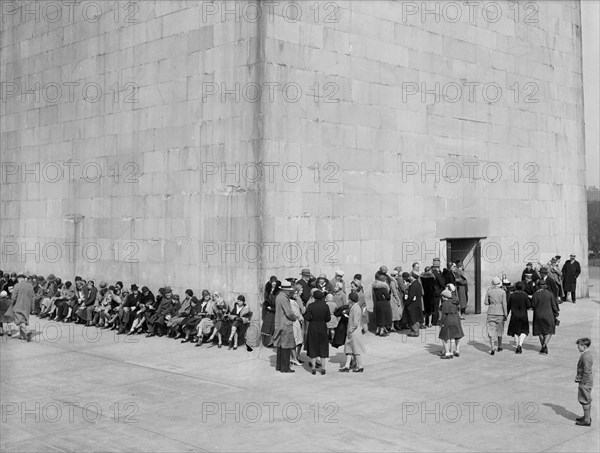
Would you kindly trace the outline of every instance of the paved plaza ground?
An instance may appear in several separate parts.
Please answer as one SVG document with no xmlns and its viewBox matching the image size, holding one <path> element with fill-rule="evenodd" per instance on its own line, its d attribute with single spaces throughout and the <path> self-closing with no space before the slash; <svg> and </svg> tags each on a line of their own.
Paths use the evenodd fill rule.
<svg viewBox="0 0 600 453">
<path fill-rule="evenodd" d="M 31 319 L 38 333 L 30 344 L 4 337 L 0 343 L 2 416 L 0 436 L 1 451 L 142 451 L 149 452 L 218 451 L 541 451 L 599 451 L 599 345 L 600 281 L 597 268 L 593 269 L 591 298 L 561 305 L 561 325 L 549 345 L 549 356 L 539 355 L 538 339 L 528 338 L 522 355 L 515 355 L 512 342 L 493 358 L 483 337 L 485 315 L 468 315 L 460 358 L 441 360 L 436 356 L 441 347 L 435 329 L 424 330 L 420 339 L 397 334 L 382 339 L 370 333 L 364 337 L 368 350 L 365 374 L 337 372 L 344 358 L 342 351 L 331 348 L 332 359 L 325 376 L 311 375 L 307 368 L 296 368 L 294 375 L 274 372 L 275 350 L 258 348 L 252 352 L 185 345 L 169 339 L 116 336 L 113 332 Z M 593 391 L 592 427 L 575 427 L 575 417 L 581 415 L 574 379 L 578 357 L 575 339 L 590 335 L 595 359 L 596 384 Z"/>
</svg>

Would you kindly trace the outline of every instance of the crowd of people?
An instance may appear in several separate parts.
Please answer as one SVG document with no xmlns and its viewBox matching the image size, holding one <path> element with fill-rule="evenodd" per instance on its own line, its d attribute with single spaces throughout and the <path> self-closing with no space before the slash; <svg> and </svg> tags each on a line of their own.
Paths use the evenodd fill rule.
<svg viewBox="0 0 600 453">
<path fill-rule="evenodd" d="M 47 276 L 5 274 L 0 271 L 0 321 L 18 326 L 15 336 L 30 342 L 33 333 L 27 329 L 30 314 L 60 322 L 70 322 L 114 330 L 123 335 L 167 336 L 199 347 L 205 344 L 233 349 L 243 346 L 250 350 L 257 344 L 245 341 L 253 314 L 243 294 L 229 304 L 218 292 L 202 291 L 199 298 L 188 288 L 181 297 L 168 286 L 159 288 L 156 295 L 146 286 L 130 285 L 129 290 L 119 281 L 112 285 L 76 277 L 74 281 L 63 281 L 52 274 Z M 330 347 L 342 348 L 348 359 L 340 371 L 364 372 L 362 356 L 365 350 L 361 337 L 370 323 L 362 275 L 356 274 L 346 286 L 344 271 L 338 270 L 330 281 L 325 274 L 314 276 L 309 269 L 302 269 L 299 278 L 279 279 L 273 275 L 264 287 L 260 335 L 264 346 L 277 348 L 277 371 L 294 372 L 290 365 L 300 365 L 302 350 L 306 351 L 313 375 L 319 369 L 324 375 Z M 403 272 L 400 266 L 391 271 L 384 265 L 375 273 L 370 292 L 373 302 L 373 318 L 371 322 L 377 336 L 385 337 L 395 332 L 407 333 L 408 337 L 419 337 L 419 330 L 438 325 L 443 348 L 439 356 L 444 359 L 460 357 L 459 343 L 464 334 L 461 323 L 468 307 L 468 283 L 462 260 L 450 264 L 442 271 L 440 259 L 436 258 L 420 273 L 420 263 L 413 263 L 410 272 Z M 488 336 L 491 356 L 501 351 L 504 325 L 509 315 L 508 336 L 514 336 L 517 354 L 522 353 L 522 345 L 529 332 L 528 310 L 533 309 L 533 334 L 540 339 L 542 354 L 548 354 L 548 344 L 558 324 L 559 306 L 569 293 L 574 304 L 576 280 L 582 270 L 573 254 L 560 270 L 560 256 L 555 256 L 547 265 L 536 268 L 529 262 L 515 286 L 495 276 L 486 295 Z"/>
</svg>

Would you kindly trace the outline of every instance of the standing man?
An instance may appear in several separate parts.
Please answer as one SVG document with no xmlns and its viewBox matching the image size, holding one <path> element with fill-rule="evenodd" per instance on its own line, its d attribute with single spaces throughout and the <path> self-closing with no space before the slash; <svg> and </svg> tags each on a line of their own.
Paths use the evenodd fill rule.
<svg viewBox="0 0 600 453">
<path fill-rule="evenodd" d="M 412 337 L 419 337 L 419 330 L 424 321 L 423 317 L 422 300 L 423 290 L 419 279 L 414 277 L 414 275 L 404 272 L 402 277 L 408 287 L 407 293 L 404 300 L 405 305 L 403 317 L 405 318 L 405 323 L 407 324 L 411 331 L 407 336 Z"/>
<path fill-rule="evenodd" d="M 273 344 L 277 349 L 276 370 L 285 373 L 292 373 L 296 371 L 290 368 L 291 350 L 295 348 L 296 344 L 293 331 L 293 323 L 297 318 L 292 309 L 290 298 L 293 288 L 292 283 L 285 279 L 281 284 L 280 290 L 275 299 L 275 316 L 274 327 Z"/>
<path fill-rule="evenodd" d="M 312 286 L 309 282 L 311 277 L 311 273 L 310 270 L 305 268 L 301 272 L 301 279 L 296 282 L 298 284 L 302 286 L 302 290 L 300 294 L 300 297 L 305 307 L 311 296 L 311 292 Z"/>
<path fill-rule="evenodd" d="M 528 273 L 532 276 L 532 280 L 535 284 L 540 277 L 537 271 L 533 268 L 533 264 L 532 262 L 528 262 L 525 269 L 523 270 L 522 274 L 521 281 L 525 281 L 525 277 Z"/>
<path fill-rule="evenodd" d="M 12 304 L 7 313 L 11 312 L 14 319 L 14 323 L 18 326 L 20 338 L 30 342 L 33 332 L 27 330 L 29 318 L 33 304 L 34 292 L 32 285 L 28 281 L 25 275 L 19 274 L 17 278 L 18 283 L 13 288 L 11 299 L 12 300 Z M 16 333 L 13 337 L 16 337 Z"/>
<path fill-rule="evenodd" d="M 567 296 L 570 291 L 571 294 L 571 299 L 573 304 L 577 303 L 576 302 L 576 281 L 581 272 L 581 268 L 579 262 L 575 260 L 576 256 L 575 254 L 570 254 L 570 260 L 565 262 L 562 268 L 563 284 L 564 295 L 563 296 L 563 301 L 567 301 Z"/>
<path fill-rule="evenodd" d="M 439 258 L 435 258 L 432 263 L 432 267 L 431 271 L 434 277 L 434 295 L 433 302 L 432 325 L 438 325 L 440 303 L 441 299 L 441 294 L 445 287 L 446 283 L 443 275 L 440 269 L 440 264 L 441 262 Z"/>
<path fill-rule="evenodd" d="M 559 300 L 559 287 L 556 281 L 549 275 L 549 269 L 543 266 L 540 270 L 540 278 L 537 283 L 539 287 L 542 282 L 546 285 L 548 290 L 553 294 L 555 300 L 558 304 Z"/>
</svg>

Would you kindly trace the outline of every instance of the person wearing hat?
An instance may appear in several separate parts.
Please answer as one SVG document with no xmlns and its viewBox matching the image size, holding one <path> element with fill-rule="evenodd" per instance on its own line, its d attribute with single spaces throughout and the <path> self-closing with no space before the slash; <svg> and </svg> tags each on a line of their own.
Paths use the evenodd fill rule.
<svg viewBox="0 0 600 453">
<path fill-rule="evenodd" d="M 574 253 L 570 255 L 570 259 L 564 263 L 562 268 L 563 284 L 563 288 L 564 292 L 563 301 L 567 301 L 568 294 L 571 293 L 571 300 L 574 305 L 576 302 L 576 287 L 577 279 L 581 272 L 581 268 L 579 263 L 576 259 L 576 255 Z"/>
<path fill-rule="evenodd" d="M 515 291 L 509 295 L 507 305 L 507 310 L 510 315 L 510 321 L 508 325 L 507 336 L 514 336 L 516 347 L 515 353 L 520 354 L 522 353 L 522 346 L 525 339 L 529 333 L 529 324 L 528 315 L 529 297 L 524 291 L 524 287 L 523 282 L 517 282 L 515 285 Z"/>
<path fill-rule="evenodd" d="M 142 332 L 148 320 L 154 313 L 158 304 L 154 295 L 150 289 L 146 286 L 143 286 L 141 290 L 141 296 L 136 311 L 135 316 L 128 334 L 131 335 Z"/>
<path fill-rule="evenodd" d="M 12 304 L 10 298 L 9 300 L 8 293 L 3 289 L 0 293 L 0 336 L 4 336 L 4 329 L 3 327 L 4 323 L 12 323 L 14 319 L 11 315 L 7 316 L 6 314 Z"/>
<path fill-rule="evenodd" d="M 265 285 L 263 296 L 263 307 L 262 316 L 261 337 L 263 346 L 268 347 L 272 347 L 272 338 L 274 331 L 275 307 L 275 299 L 280 287 L 281 283 L 274 274 Z M 304 302 L 304 296 L 305 288 L 308 288 L 307 281 L 311 273 L 305 274 L 306 269 L 302 270 L 302 278 L 297 282 L 303 289 L 300 296 Z M 307 298 L 310 298 L 310 289 L 308 289 L 309 294 Z"/>
<path fill-rule="evenodd" d="M 313 293 L 314 302 L 307 307 L 304 317 L 309 323 L 308 328 L 305 349 L 310 360 L 311 374 L 316 375 L 316 362 L 317 358 L 321 358 L 321 375 L 326 374 L 326 360 L 329 356 L 329 339 L 327 323 L 331 320 L 331 314 L 330 309 L 325 302 L 325 295 L 322 291 L 318 290 Z"/>
<path fill-rule="evenodd" d="M 560 257 L 561 256 L 557 255 L 551 259 L 547 265 L 550 277 L 556 282 L 557 290 L 557 295 L 558 303 L 562 303 L 564 297 L 563 284 L 563 275 L 560 266 Z"/>
<path fill-rule="evenodd" d="M 363 322 L 362 308 L 359 302 L 358 292 L 351 292 L 349 296 L 349 303 L 348 322 L 344 347 L 344 353 L 346 356 L 346 364 L 338 371 L 343 372 L 349 372 L 353 361 L 356 365 L 352 372 L 364 372 L 364 366 L 362 362 L 362 358 L 365 352 L 365 348 L 362 339 L 365 329 Z"/>
<path fill-rule="evenodd" d="M 26 276 L 20 273 L 17 277 L 18 282 L 13 288 L 11 299 L 12 305 L 6 312 L 6 316 L 11 317 L 19 329 L 18 336 L 22 339 L 30 343 L 33 333 L 27 329 L 29 318 L 33 304 L 34 291 L 32 286 L 27 280 Z M 16 333 L 13 337 L 17 337 Z"/>
<path fill-rule="evenodd" d="M 301 270 L 301 279 L 296 282 L 302 286 L 302 292 L 300 293 L 300 297 L 302 301 L 305 307 L 311 296 L 311 290 L 314 286 L 311 283 L 311 279 L 312 275 L 309 269 L 306 268 Z"/>
<path fill-rule="evenodd" d="M 390 328 L 392 332 L 398 332 L 401 330 L 400 325 L 400 321 L 402 317 L 402 313 L 404 309 L 404 294 L 400 293 L 398 281 L 398 272 L 395 268 L 390 274 L 391 277 L 390 282 L 390 306 L 392 314 L 392 324 Z M 404 289 L 404 283 L 403 286 Z"/>
<path fill-rule="evenodd" d="M 196 332 L 196 347 L 199 347 L 208 341 L 208 337 L 211 333 L 214 327 L 214 321 L 213 321 L 215 310 L 215 305 L 210 291 L 206 289 L 202 291 L 202 299 L 200 303 L 198 316 L 201 320 L 197 323 Z M 191 332 L 187 334 L 191 337 Z M 190 341 L 194 340 L 193 336 Z"/>
<path fill-rule="evenodd" d="M 540 278 L 537 283 L 539 288 L 539 282 L 544 282 L 548 290 L 553 294 L 558 304 L 559 298 L 559 287 L 557 283 L 554 279 L 550 274 L 548 267 L 542 267 L 540 270 Z"/>
<path fill-rule="evenodd" d="M 91 326 L 93 323 L 93 314 L 96 304 L 98 293 L 98 291 L 92 279 L 87 282 L 87 291 L 85 295 L 85 299 L 81 302 L 75 314 L 78 323 L 86 324 L 86 326 Z"/>
<path fill-rule="evenodd" d="M 532 262 L 528 262 L 525 269 L 523 270 L 522 274 L 521 281 L 525 281 L 525 278 L 526 274 L 530 274 L 534 283 L 538 281 L 540 277 L 540 276 L 538 272 L 534 269 L 533 264 Z"/>
<path fill-rule="evenodd" d="M 192 307 L 199 303 L 191 289 L 186 289 L 184 299 L 179 306 L 176 312 L 172 314 L 171 318 L 167 321 L 166 325 L 168 329 L 168 338 L 180 339 L 186 335 L 180 330 L 181 325 L 190 315 Z"/>
<path fill-rule="evenodd" d="M 341 284 L 341 289 L 345 296 L 346 292 L 345 282 L 343 278 L 345 274 L 342 270 L 337 270 L 336 272 L 335 270 L 335 275 L 333 281 L 331 282 L 334 289 L 335 291 L 336 286 L 340 286 Z"/>
<path fill-rule="evenodd" d="M 236 301 L 226 317 L 227 330 L 226 334 L 228 337 L 228 350 L 232 349 L 237 350 L 238 342 L 244 344 L 245 342 L 245 335 L 251 319 L 252 317 L 252 312 L 246 303 L 245 295 L 238 295 Z"/>
<path fill-rule="evenodd" d="M 389 287 L 391 278 L 388 274 L 388 270 L 387 266 L 381 266 L 375 274 L 375 281 L 379 280 L 379 275 L 384 275 L 385 277 L 384 281 L 388 284 Z"/>
<path fill-rule="evenodd" d="M 321 273 L 317 279 L 315 287 L 320 290 L 326 294 L 333 293 L 333 287 L 331 283 L 328 279 L 326 275 L 327 274 Z"/>
<path fill-rule="evenodd" d="M 164 289 L 164 296 L 161 300 L 154 314 L 147 319 L 148 331 L 147 337 L 152 337 L 156 335 L 163 336 L 166 322 L 166 317 L 172 313 L 176 308 L 175 302 L 173 299 L 173 293 L 170 286 L 166 286 Z"/>
<path fill-rule="evenodd" d="M 459 313 L 459 308 L 454 299 L 451 290 L 445 289 L 441 294 L 442 302 L 440 310 L 441 314 L 439 321 L 440 329 L 438 337 L 443 341 L 444 347 L 444 353 L 440 355 L 442 359 L 451 359 L 455 356 L 460 357 L 459 344 L 459 340 L 464 336 Z"/>
<path fill-rule="evenodd" d="M 486 322 L 487 330 L 487 335 L 490 342 L 490 354 L 493 355 L 497 352 L 502 351 L 502 339 L 504 328 L 504 322 L 506 321 L 508 313 L 506 292 L 502 288 L 502 280 L 497 276 L 492 279 L 492 285 L 487 291 L 485 298 L 485 305 L 488 305 L 487 318 Z M 497 348 L 496 346 L 497 339 Z"/>
<path fill-rule="evenodd" d="M 132 284 L 130 287 L 131 291 L 125 298 L 123 303 L 118 310 L 118 327 L 117 334 L 124 334 L 129 332 L 141 303 L 142 295 L 139 291 L 139 288 L 137 284 Z"/>
<path fill-rule="evenodd" d="M 455 262 L 455 266 L 452 271 L 454 275 L 461 317 L 466 311 L 468 304 L 468 283 L 464 269 L 464 265 L 462 259 Z"/>
<path fill-rule="evenodd" d="M 423 312 L 423 304 L 422 300 L 423 294 L 423 288 L 419 279 L 415 278 L 412 273 L 404 272 L 402 277 L 408 287 L 407 293 L 405 297 L 404 306 L 404 310 L 401 324 L 407 326 L 410 330 L 409 337 L 418 337 L 419 335 L 420 326 L 424 323 Z"/>
<path fill-rule="evenodd" d="M 431 272 L 434 278 L 434 291 L 433 302 L 432 317 L 431 324 L 435 326 L 438 324 L 439 315 L 440 315 L 439 309 L 441 301 L 441 293 L 445 288 L 446 282 L 441 270 L 440 271 L 441 262 L 439 258 L 434 258 L 432 262 Z"/>
<path fill-rule="evenodd" d="M 376 320 L 376 336 L 388 336 L 387 329 L 392 323 L 392 313 L 390 303 L 390 288 L 387 282 L 389 278 L 384 272 L 378 272 L 378 279 L 374 281 L 372 285 L 373 303 L 373 308 Z"/>
<path fill-rule="evenodd" d="M 522 281 L 524 293 L 527 294 L 529 300 L 531 300 L 533 296 L 533 295 L 537 290 L 537 286 L 535 281 L 533 281 L 533 274 L 531 273 L 525 273 L 524 276 L 524 280 Z"/>
<path fill-rule="evenodd" d="M 34 297 L 32 309 L 32 314 L 36 315 L 36 316 L 40 314 L 41 308 L 41 303 L 44 297 L 43 277 L 39 277 L 36 275 L 32 275 L 31 279 L 31 283 L 34 290 Z"/>
<path fill-rule="evenodd" d="M 423 310 L 424 320 L 422 328 L 431 327 L 431 319 L 433 314 L 435 287 L 435 278 L 431 270 L 433 269 L 429 266 L 426 266 L 424 270 L 420 275 L 420 282 L 422 286 L 423 294 Z"/>
<path fill-rule="evenodd" d="M 559 315 L 559 307 L 556 298 L 548 289 L 548 286 L 545 279 L 540 279 L 537 285 L 538 289 L 532 298 L 531 305 L 533 309 L 533 335 L 538 336 L 541 345 L 540 354 L 548 355 L 548 344 L 552 336 L 555 332 L 555 329 Z"/>
<path fill-rule="evenodd" d="M 296 372 L 290 368 L 291 351 L 296 345 L 293 329 L 293 323 L 297 318 L 292 309 L 290 299 L 293 289 L 292 284 L 287 280 L 281 282 L 280 291 L 276 294 L 275 305 L 275 317 L 274 326 L 273 345 L 277 348 L 276 363 L 276 370 L 285 373 Z"/>
</svg>

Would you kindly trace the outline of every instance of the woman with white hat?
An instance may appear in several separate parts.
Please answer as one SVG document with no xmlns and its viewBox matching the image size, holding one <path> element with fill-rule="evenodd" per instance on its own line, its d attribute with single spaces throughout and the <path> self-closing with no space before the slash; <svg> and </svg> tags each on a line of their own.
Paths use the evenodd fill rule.
<svg viewBox="0 0 600 453">
<path fill-rule="evenodd" d="M 494 355 L 496 351 L 502 351 L 502 338 L 505 322 L 508 314 L 506 293 L 502 287 L 502 280 L 497 276 L 492 279 L 492 287 L 488 289 L 485 299 L 485 304 L 489 306 L 487 313 L 487 333 L 490 343 L 490 355 Z M 497 338 L 497 347 L 494 343 Z"/>
</svg>

